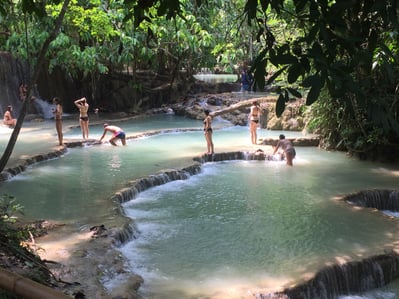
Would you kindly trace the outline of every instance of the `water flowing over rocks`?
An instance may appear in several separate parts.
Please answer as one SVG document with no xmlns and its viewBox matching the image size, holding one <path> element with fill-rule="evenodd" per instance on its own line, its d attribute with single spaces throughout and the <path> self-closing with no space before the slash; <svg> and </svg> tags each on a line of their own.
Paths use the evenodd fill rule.
<svg viewBox="0 0 399 299">
<path fill-rule="evenodd" d="M 8 168 L 4 170 L 0 173 L 0 181 L 6 181 L 19 174 L 26 170 L 26 168 L 30 165 L 44 161 L 53 159 L 58 158 L 63 155 L 67 151 L 66 147 L 62 146 L 62 147 L 54 149 L 54 151 L 51 151 L 47 153 L 43 154 L 34 155 L 23 160 L 18 164 L 14 166 Z"/>
<path fill-rule="evenodd" d="M 192 175 L 198 174 L 201 170 L 200 164 L 195 164 L 188 167 L 184 168 L 180 170 L 166 170 L 154 175 L 152 175 L 135 180 L 129 183 L 127 187 L 120 191 L 115 194 L 111 199 L 115 201 L 121 203 L 128 201 L 135 198 L 139 193 L 144 191 L 152 187 L 158 186 L 172 181 L 179 180 L 186 180 Z"/>
<path fill-rule="evenodd" d="M 351 295 L 381 287 L 398 278 L 399 278 L 399 255 L 394 252 L 378 255 L 358 261 L 349 262 L 341 265 L 334 265 L 326 267 L 320 271 L 310 280 L 302 284 L 286 289 L 281 292 L 270 294 L 259 294 L 256 298 L 261 299 L 333 299 L 343 295 Z"/>
<path fill-rule="evenodd" d="M 351 204 L 362 207 L 370 208 L 374 208 L 378 210 L 387 210 L 397 212 L 399 211 L 399 190 L 365 190 L 344 196 L 342 199 Z"/>
</svg>

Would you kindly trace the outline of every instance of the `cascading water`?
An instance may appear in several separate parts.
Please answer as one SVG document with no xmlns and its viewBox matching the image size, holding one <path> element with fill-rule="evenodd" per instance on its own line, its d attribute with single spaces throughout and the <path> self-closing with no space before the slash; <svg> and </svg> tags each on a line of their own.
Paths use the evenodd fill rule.
<svg viewBox="0 0 399 299">
<path fill-rule="evenodd" d="M 41 116 L 45 119 L 49 119 L 54 118 L 53 110 L 55 109 L 55 105 L 48 102 L 40 98 L 35 97 L 35 98 L 33 101 L 33 103 L 36 108 L 36 109 Z"/>
<path fill-rule="evenodd" d="M 114 200 L 123 203 L 124 211 L 138 229 L 128 232 L 136 237 L 120 249 L 130 261 L 131 271 L 142 275 L 145 279 L 141 292 L 145 298 L 252 298 L 296 284 L 300 285 L 305 279 L 326 266 L 358 260 L 381 253 L 384 249 L 391 250 L 398 237 L 397 221 L 366 209 L 353 209 L 343 201 L 332 200 L 335 196 L 372 188 L 391 190 L 397 185 L 397 175 L 385 165 L 379 165 L 348 159 L 344 154 L 323 151 L 315 147 L 298 147 L 294 167 L 287 167 L 284 161 L 224 161 L 236 157 L 244 160 L 243 147 L 249 147 L 254 153 L 260 146 L 251 146 L 248 128 L 232 127 L 214 131 L 215 161 L 201 165 L 201 172 L 185 169 L 195 162 L 192 157 L 201 157 L 206 147 L 202 131 L 202 122 L 172 116 L 156 117 L 119 124 L 129 135 L 142 134 L 141 138 L 129 139 L 127 147 L 113 147 L 108 144 L 69 149 L 63 157 L 30 167 L 10 181 L 2 183 L 2 191 L 15 196 L 26 209 L 26 217 L 73 222 L 78 228 L 102 224 L 107 227 L 115 216 Z M 259 130 L 259 138 L 275 138 L 281 133 Z M 80 128 L 67 131 L 65 138 L 81 138 Z M 92 139 L 102 135 L 102 126 L 95 126 L 90 131 Z M 339 268 L 332 266 L 334 270 L 326 269 L 325 281 L 335 280 L 332 275 Z M 146 136 L 143 132 L 166 128 L 163 133 Z M 367 267 L 386 276 L 384 267 Z M 117 239 L 123 243 L 129 236 L 121 232 Z M 265 154 L 270 154 L 271 147 L 262 147 Z M 112 288 L 113 280 L 105 281 L 106 287 Z M 178 127 L 199 129 L 195 130 L 173 130 Z M 301 133 L 285 133 L 289 138 Z M 223 154 L 226 149 L 234 154 Z M 36 139 L 33 131 L 30 140 Z"/>
</svg>

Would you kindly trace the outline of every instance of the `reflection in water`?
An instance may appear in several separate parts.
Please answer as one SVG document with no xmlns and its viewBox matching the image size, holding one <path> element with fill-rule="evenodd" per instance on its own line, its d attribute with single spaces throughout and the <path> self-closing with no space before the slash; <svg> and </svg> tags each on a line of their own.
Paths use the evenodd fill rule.
<svg viewBox="0 0 399 299">
<path fill-rule="evenodd" d="M 113 154 L 110 162 L 109 166 L 111 169 L 112 170 L 118 170 L 120 168 L 121 164 L 121 160 L 119 156 L 120 155 Z"/>
</svg>

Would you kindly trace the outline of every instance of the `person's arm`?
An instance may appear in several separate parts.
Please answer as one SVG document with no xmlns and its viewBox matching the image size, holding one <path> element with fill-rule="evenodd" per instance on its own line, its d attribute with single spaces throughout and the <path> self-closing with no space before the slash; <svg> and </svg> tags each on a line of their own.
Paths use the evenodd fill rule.
<svg viewBox="0 0 399 299">
<path fill-rule="evenodd" d="M 105 136 L 107 131 L 105 128 L 103 134 L 101 137 L 99 141 L 100 141 L 100 143 Z"/>
<path fill-rule="evenodd" d="M 280 142 L 278 142 L 276 146 L 274 147 L 273 156 L 275 154 L 280 146 Z"/>
<path fill-rule="evenodd" d="M 78 107 L 80 107 L 80 105 L 85 99 L 85 97 L 82 98 L 75 101 L 74 100 L 74 104 Z"/>
</svg>

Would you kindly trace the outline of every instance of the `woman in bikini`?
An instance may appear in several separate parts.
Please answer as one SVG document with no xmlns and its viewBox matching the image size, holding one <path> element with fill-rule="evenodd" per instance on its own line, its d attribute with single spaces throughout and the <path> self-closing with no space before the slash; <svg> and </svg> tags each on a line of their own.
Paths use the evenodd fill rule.
<svg viewBox="0 0 399 299">
<path fill-rule="evenodd" d="M 77 100 L 74 103 L 78 108 L 80 112 L 80 119 L 79 121 L 82 132 L 83 139 L 88 139 L 89 133 L 89 121 L 88 112 L 89 106 L 85 97 L 82 98 Z"/>
<path fill-rule="evenodd" d="M 62 122 L 62 118 L 63 110 L 62 106 L 61 101 L 58 97 L 55 97 L 53 100 L 53 104 L 55 104 L 55 109 L 53 109 L 54 119 L 55 117 L 57 136 L 58 134 L 59 145 L 63 145 L 63 141 Z"/>
<path fill-rule="evenodd" d="M 257 130 L 261 113 L 261 109 L 256 101 L 254 101 L 250 109 L 249 119 L 250 121 L 250 128 L 251 140 L 252 144 L 257 144 Z"/>
<path fill-rule="evenodd" d="M 213 133 L 211 125 L 212 123 L 212 117 L 210 116 L 210 112 L 209 110 L 205 110 L 204 112 L 206 117 L 205 116 L 204 123 L 204 133 L 207 144 L 207 154 L 210 155 L 214 154 L 214 145 L 212 139 L 212 135 Z"/>
</svg>

